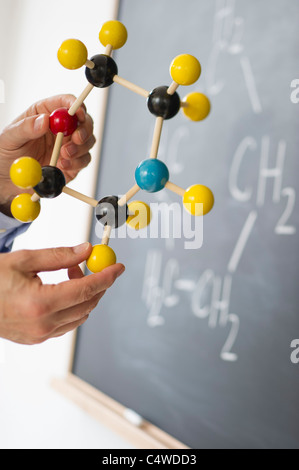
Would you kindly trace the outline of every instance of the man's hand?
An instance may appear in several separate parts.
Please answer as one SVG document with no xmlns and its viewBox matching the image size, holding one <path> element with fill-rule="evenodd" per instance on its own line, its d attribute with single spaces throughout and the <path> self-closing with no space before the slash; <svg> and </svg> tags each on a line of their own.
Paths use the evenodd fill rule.
<svg viewBox="0 0 299 470">
<path fill-rule="evenodd" d="M 0 254 L 0 337 L 4 338 L 17 343 L 31 345 L 41 343 L 51 338 L 61 336 L 75 329 L 84 323 L 105 293 L 125 270 L 124 265 L 116 264 L 100 273 L 84 277 L 79 265 L 88 258 L 92 250 L 92 246 L 88 243 L 74 248 L 62 248 L 32 251 L 21 251 L 9 254 Z M 67 268 L 70 280 L 57 285 L 43 285 L 37 273 L 48 271 L 55 271 Z"/>
<path fill-rule="evenodd" d="M 10 168 L 13 162 L 17 159 L 24 156 L 32 157 L 39 161 L 42 166 L 46 166 L 49 164 L 56 138 L 49 129 L 49 118 L 53 111 L 62 107 L 70 108 L 75 101 L 75 97 L 71 95 L 62 95 L 46 99 L 35 104 L 24 113 L 0 133 L 0 208 L 3 213 L 10 216 L 10 205 L 13 198 L 20 193 L 20 190 L 14 186 L 10 179 Z M 84 104 L 76 113 L 79 120 L 79 126 L 72 136 L 64 138 L 59 161 L 57 166 L 63 171 L 67 183 L 74 179 L 83 168 L 87 167 L 91 160 L 89 152 L 94 145 L 96 140 L 93 134 L 93 120 L 86 112 Z"/>
</svg>

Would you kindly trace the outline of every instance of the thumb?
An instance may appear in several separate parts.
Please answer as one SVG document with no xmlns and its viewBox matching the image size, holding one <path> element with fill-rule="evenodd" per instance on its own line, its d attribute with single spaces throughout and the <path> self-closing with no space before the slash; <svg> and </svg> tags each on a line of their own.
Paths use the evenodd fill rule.
<svg viewBox="0 0 299 470">
<path fill-rule="evenodd" d="M 7 144 L 13 149 L 17 149 L 30 141 L 35 140 L 41 137 L 47 133 L 49 129 L 49 116 L 45 114 L 41 114 L 39 115 L 31 116 L 26 118 L 11 125 L 6 129 L 4 134 L 6 139 Z"/>
<path fill-rule="evenodd" d="M 85 243 L 85 244 L 72 248 L 59 248 L 40 250 L 17 252 L 18 265 L 18 269 L 26 273 L 34 273 L 56 271 L 63 269 L 68 269 L 80 264 L 88 258 L 92 251 L 92 247 L 90 243 Z"/>
</svg>

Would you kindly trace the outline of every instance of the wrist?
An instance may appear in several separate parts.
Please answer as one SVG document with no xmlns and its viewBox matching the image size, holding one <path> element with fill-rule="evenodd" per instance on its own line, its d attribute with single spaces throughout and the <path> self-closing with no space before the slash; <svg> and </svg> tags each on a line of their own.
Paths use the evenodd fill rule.
<svg viewBox="0 0 299 470">
<path fill-rule="evenodd" d="M 5 215 L 9 217 L 13 217 L 11 213 L 11 201 L 8 199 L 2 199 L 0 196 L 0 212 Z"/>
<path fill-rule="evenodd" d="M 11 203 L 12 201 L 15 196 L 13 195 L 13 191 L 17 189 L 17 188 L 12 187 L 11 183 L 6 179 L 2 178 L 0 180 L 0 211 L 1 213 L 6 215 L 7 216 L 12 217 L 11 210 L 10 211 Z"/>
<path fill-rule="evenodd" d="M 1 186 L 0 199 L 0 212 L 5 215 L 9 217 L 13 218 L 11 211 L 11 204 L 14 198 L 17 194 L 13 194 L 12 189 L 6 185 L 2 185 L 4 186 Z"/>
<path fill-rule="evenodd" d="M 17 188 L 6 182 L 2 185 L 2 181 L 0 184 L 1 189 L 0 196 L 0 212 L 5 215 L 9 217 L 13 218 L 11 211 L 11 205 L 13 200 L 21 191 Z"/>
<path fill-rule="evenodd" d="M 5 215 L 9 217 L 13 218 L 11 211 L 11 208 L 10 204 L 6 204 L 8 205 L 0 205 L 0 212 Z"/>
</svg>

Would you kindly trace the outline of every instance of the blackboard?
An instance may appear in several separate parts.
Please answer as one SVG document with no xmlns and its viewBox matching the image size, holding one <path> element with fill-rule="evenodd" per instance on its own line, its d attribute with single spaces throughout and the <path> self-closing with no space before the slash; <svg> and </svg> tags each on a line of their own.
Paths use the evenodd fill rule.
<svg viewBox="0 0 299 470">
<path fill-rule="evenodd" d="M 299 41 L 298 31 L 299 3 L 292 0 L 187 0 L 120 0 L 120 17 L 129 30 L 129 39 L 125 47 L 115 54 L 120 76 L 148 90 L 161 85 L 170 85 L 169 66 L 174 56 L 188 52 L 199 58 L 203 71 L 198 84 L 177 90 L 182 98 L 193 90 L 206 93 L 212 102 L 212 112 L 208 119 L 200 123 L 190 122 L 181 114 L 164 125 L 159 157 L 168 165 L 173 182 L 184 188 L 196 183 L 208 185 L 215 192 L 215 209 L 203 219 L 203 245 L 197 249 L 186 249 L 186 238 L 175 238 L 175 234 L 159 238 L 133 237 L 134 233 L 116 233 L 110 244 L 127 268 L 126 273 L 107 294 L 88 322 L 78 331 L 72 373 L 192 448 L 299 448 L 299 365 L 291 345 L 299 335 L 299 231 L 299 219 L 296 196 L 298 192 L 299 105 L 292 98 L 292 81 L 297 78 Z M 123 195 L 133 186 L 135 167 L 149 155 L 155 120 L 148 111 L 145 99 L 115 84 L 110 91 L 98 184 L 97 199 L 110 195 Z M 174 204 L 173 219 L 177 230 L 181 225 L 180 198 L 165 190 L 156 194 L 139 194 L 137 199 L 153 203 L 154 221 L 159 219 L 159 204 L 164 203 L 164 217 L 170 204 Z M 103 231 L 94 223 L 91 232 L 91 243 L 98 244 Z"/>
</svg>

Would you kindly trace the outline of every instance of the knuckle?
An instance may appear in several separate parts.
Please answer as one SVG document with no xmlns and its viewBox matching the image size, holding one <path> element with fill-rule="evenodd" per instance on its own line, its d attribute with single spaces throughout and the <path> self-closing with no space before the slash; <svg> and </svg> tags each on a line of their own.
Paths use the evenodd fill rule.
<svg viewBox="0 0 299 470">
<path fill-rule="evenodd" d="M 100 282 L 91 276 L 90 277 L 90 281 L 84 288 L 82 292 L 82 302 L 89 302 L 93 300 L 94 309 L 96 307 L 99 301 L 107 290 L 112 287 L 116 280 L 116 274 L 108 271 L 103 276 Z"/>
<path fill-rule="evenodd" d="M 86 286 L 85 287 L 82 294 L 83 296 L 83 302 L 87 302 L 95 296 L 98 292 L 98 286 L 90 283 Z"/>
<path fill-rule="evenodd" d="M 63 247 L 57 247 L 52 249 L 51 250 L 51 260 L 54 265 L 61 265 L 61 263 L 65 261 L 66 263 L 69 259 L 69 258 L 73 256 L 73 252 L 72 252 L 71 248 Z"/>
<path fill-rule="evenodd" d="M 51 251 L 52 256 L 53 260 L 57 261 L 61 261 L 62 257 L 66 255 L 67 253 L 67 249 L 61 248 L 53 248 Z"/>
<path fill-rule="evenodd" d="M 29 107 L 27 112 L 26 115 L 33 116 L 34 116 L 40 113 L 38 113 L 38 108 L 42 105 L 42 101 L 40 100 L 33 104 Z"/>
<path fill-rule="evenodd" d="M 15 261 L 19 262 L 17 263 L 23 265 L 29 264 L 28 263 L 32 256 L 31 251 L 26 250 L 22 250 L 18 252 Z"/>
</svg>

